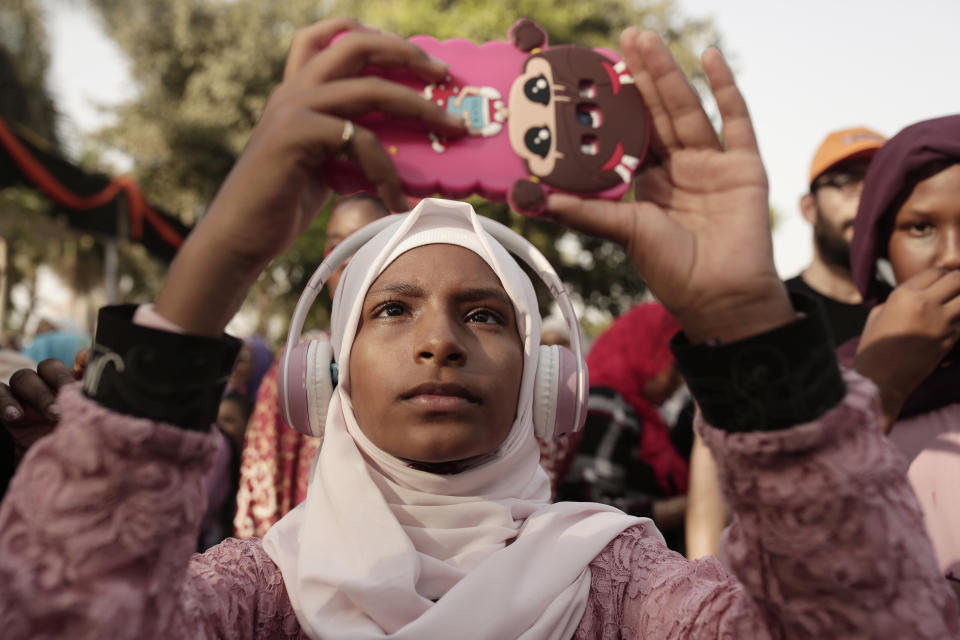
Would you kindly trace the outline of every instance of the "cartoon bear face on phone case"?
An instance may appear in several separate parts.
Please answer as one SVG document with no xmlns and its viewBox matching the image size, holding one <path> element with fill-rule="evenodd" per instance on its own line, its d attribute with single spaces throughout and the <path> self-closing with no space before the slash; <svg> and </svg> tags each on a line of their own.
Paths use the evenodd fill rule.
<svg viewBox="0 0 960 640">
<path fill-rule="evenodd" d="M 406 73 L 370 71 L 414 88 L 426 98 L 463 118 L 469 135 L 446 140 L 414 123 L 373 115 L 359 122 L 374 131 L 392 157 L 407 195 L 420 196 L 439 194 L 455 199 L 476 193 L 492 200 L 507 200 L 513 209 L 532 216 L 541 213 L 549 192 L 558 191 L 589 197 L 620 199 L 627 189 L 648 148 L 649 114 L 623 62 L 610 51 L 574 46 L 546 47 L 546 33 L 530 19 L 520 19 L 509 29 L 510 42 L 497 41 L 478 45 L 460 38 L 441 42 L 427 36 L 414 36 L 411 41 L 450 65 L 450 75 L 445 81 L 428 85 Z M 370 189 L 357 167 L 350 162 L 338 160 L 327 163 L 331 186 L 339 192 Z"/>
</svg>

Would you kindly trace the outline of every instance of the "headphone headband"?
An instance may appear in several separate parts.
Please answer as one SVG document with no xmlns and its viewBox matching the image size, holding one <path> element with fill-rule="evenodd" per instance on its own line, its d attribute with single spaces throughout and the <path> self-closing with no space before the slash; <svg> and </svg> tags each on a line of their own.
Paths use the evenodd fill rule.
<svg viewBox="0 0 960 640">
<path fill-rule="evenodd" d="M 533 244 L 505 225 L 483 216 L 478 216 L 483 228 L 506 249 L 531 267 L 548 288 L 568 326 L 572 350 L 577 362 L 577 382 L 575 415 L 579 415 L 585 402 L 587 381 L 583 355 L 580 328 L 572 303 L 557 273 L 547 259 Z M 320 291 L 331 275 L 364 245 L 389 226 L 402 224 L 410 213 L 391 215 L 366 225 L 346 238 L 325 258 L 312 275 L 300 297 L 292 317 L 284 354 L 283 370 L 288 370 L 292 353 L 300 340 L 307 314 Z M 285 404 L 283 418 L 288 425 L 293 423 L 289 405 Z M 281 389 L 281 397 L 286 393 L 286 389 Z"/>
</svg>

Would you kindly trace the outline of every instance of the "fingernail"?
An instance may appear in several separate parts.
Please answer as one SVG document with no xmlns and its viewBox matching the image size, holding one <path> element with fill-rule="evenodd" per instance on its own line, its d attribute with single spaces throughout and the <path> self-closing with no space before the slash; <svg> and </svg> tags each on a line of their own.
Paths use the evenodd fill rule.
<svg viewBox="0 0 960 640">
<path fill-rule="evenodd" d="M 61 416 L 61 412 L 60 408 L 58 404 L 55 403 L 50 405 L 47 409 L 47 413 L 49 417 L 55 420 L 59 420 Z"/>
<path fill-rule="evenodd" d="M 12 406 L 7 406 L 4 410 L 4 416 L 6 420 L 10 421 L 19 419 L 22 415 L 22 411 L 16 407 Z"/>
<path fill-rule="evenodd" d="M 445 70 L 449 69 L 449 64 L 442 60 L 431 55 L 430 54 L 429 58 L 432 63 L 440 67 Z"/>
</svg>

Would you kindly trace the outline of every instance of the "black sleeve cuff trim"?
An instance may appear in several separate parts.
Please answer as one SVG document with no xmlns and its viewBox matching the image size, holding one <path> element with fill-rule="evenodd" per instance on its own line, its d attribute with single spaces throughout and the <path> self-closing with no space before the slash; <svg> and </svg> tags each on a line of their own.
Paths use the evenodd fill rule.
<svg viewBox="0 0 960 640">
<path fill-rule="evenodd" d="M 206 431 L 215 422 L 222 393 L 242 342 L 226 334 L 216 338 L 185 334 L 177 334 L 134 324 L 132 319 L 138 305 L 119 305 L 102 308 L 99 313 L 96 336 L 84 377 L 83 388 L 85 395 L 112 410 L 129 415 L 172 424 L 189 430 Z"/>
<path fill-rule="evenodd" d="M 804 314 L 794 322 L 766 333 L 733 343 L 713 346 L 702 344 L 692 345 L 681 332 L 672 340 L 671 347 L 685 380 L 708 423 L 729 432 L 768 431 L 783 429 L 817 419 L 840 402 L 846 391 L 829 335 L 815 300 L 802 294 L 791 294 L 794 308 Z"/>
</svg>

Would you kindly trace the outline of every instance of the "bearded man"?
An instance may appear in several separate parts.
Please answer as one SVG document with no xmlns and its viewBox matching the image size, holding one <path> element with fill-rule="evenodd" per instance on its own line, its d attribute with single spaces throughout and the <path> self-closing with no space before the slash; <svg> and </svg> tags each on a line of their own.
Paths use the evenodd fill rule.
<svg viewBox="0 0 960 640">
<path fill-rule="evenodd" d="M 803 292 L 818 299 L 827 317 L 835 346 L 860 333 L 869 311 L 861 305 L 861 297 L 851 278 L 849 261 L 854 222 L 861 193 L 863 179 L 871 158 L 886 139 L 874 131 L 860 127 L 837 131 L 829 134 L 815 153 L 810 169 L 809 192 L 802 196 L 800 205 L 803 216 L 814 228 L 814 256 L 809 266 L 799 275 L 784 282 L 790 292 Z"/>
</svg>

